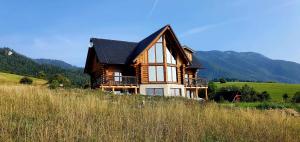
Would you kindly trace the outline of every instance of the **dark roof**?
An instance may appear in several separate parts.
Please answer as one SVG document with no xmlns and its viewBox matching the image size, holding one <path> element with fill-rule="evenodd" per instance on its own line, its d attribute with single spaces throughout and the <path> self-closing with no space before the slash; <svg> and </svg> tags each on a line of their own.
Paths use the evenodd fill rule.
<svg viewBox="0 0 300 142">
<path fill-rule="evenodd" d="M 171 30 L 171 28 L 168 24 L 144 39 L 139 42 L 134 42 L 122 41 L 106 39 L 92 38 L 90 40 L 91 44 L 92 42 L 92 47 L 90 47 L 95 49 L 95 53 L 98 59 L 99 63 L 106 64 L 125 64 L 132 63 L 133 60 L 145 50 L 151 42 L 163 32 L 168 26 Z M 190 68 L 199 68 L 200 64 L 198 60 L 196 58 L 194 61 L 194 55 L 193 58 Z M 179 48 L 181 49 L 184 55 L 183 48 Z M 185 58 L 188 60 L 186 56 Z"/>
<path fill-rule="evenodd" d="M 97 56 L 100 63 L 109 64 L 126 64 L 126 62 L 137 45 L 138 43 L 133 42 L 121 41 L 111 40 L 105 39 L 101 39 L 91 38 L 91 41 L 95 50 Z"/>
<path fill-rule="evenodd" d="M 188 50 L 193 53 L 194 53 L 194 50 L 185 45 L 181 47 L 183 47 L 183 48 Z"/>
<path fill-rule="evenodd" d="M 145 47 L 146 49 L 148 45 L 162 32 L 165 28 L 169 26 L 170 25 L 167 25 L 163 27 L 149 36 L 144 39 L 138 43 L 138 44 L 131 56 L 131 59 L 134 60 L 140 53 L 144 51 Z"/>
</svg>

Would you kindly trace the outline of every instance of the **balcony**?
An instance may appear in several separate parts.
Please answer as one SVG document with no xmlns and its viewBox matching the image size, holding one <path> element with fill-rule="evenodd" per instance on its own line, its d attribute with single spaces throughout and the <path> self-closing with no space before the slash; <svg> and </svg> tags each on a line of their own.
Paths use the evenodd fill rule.
<svg viewBox="0 0 300 142">
<path fill-rule="evenodd" d="M 206 79 L 200 78 L 186 78 L 185 81 L 185 86 L 188 87 L 207 87 L 208 85 L 208 81 Z"/>
<path fill-rule="evenodd" d="M 94 87 L 105 86 L 137 86 L 138 84 L 137 85 L 137 80 L 135 76 L 106 76 L 103 78 L 98 78 L 93 84 Z"/>
</svg>

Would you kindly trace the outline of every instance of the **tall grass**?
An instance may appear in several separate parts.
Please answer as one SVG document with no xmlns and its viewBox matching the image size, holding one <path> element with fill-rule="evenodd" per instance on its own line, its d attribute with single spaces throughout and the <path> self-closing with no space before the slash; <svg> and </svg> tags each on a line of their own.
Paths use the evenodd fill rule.
<svg viewBox="0 0 300 142">
<path fill-rule="evenodd" d="M 28 86 L 6 86 L 2 85 L 0 88 L 0 141 L 282 141 L 287 141 L 291 142 L 300 140 L 300 118 L 290 116 L 280 111 L 264 111 L 252 109 L 243 109 L 222 107 L 212 103 L 203 105 L 193 101 L 179 98 L 162 98 L 135 96 L 123 96 L 105 95 L 98 91 L 86 90 L 49 90 L 45 88 Z"/>
</svg>

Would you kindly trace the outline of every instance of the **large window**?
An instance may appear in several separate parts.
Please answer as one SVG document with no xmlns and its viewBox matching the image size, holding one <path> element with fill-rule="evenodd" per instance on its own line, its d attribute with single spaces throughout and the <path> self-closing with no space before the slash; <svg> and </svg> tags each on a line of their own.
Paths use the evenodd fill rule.
<svg viewBox="0 0 300 142">
<path fill-rule="evenodd" d="M 167 75 L 168 79 L 166 79 L 170 82 L 177 82 L 177 72 L 176 67 L 168 66 L 167 69 Z"/>
<path fill-rule="evenodd" d="M 177 75 L 176 60 L 173 52 L 168 48 L 164 46 L 165 44 L 164 36 L 163 36 L 159 38 L 159 40 L 149 49 L 148 50 L 148 64 L 149 62 L 148 72 L 149 78 L 148 78 L 150 82 L 177 82 Z M 166 78 L 165 80 L 165 76 L 166 74 Z M 165 55 L 164 53 L 165 50 Z"/>
<path fill-rule="evenodd" d="M 167 63 L 170 64 L 176 64 L 176 61 L 174 57 L 171 53 L 169 49 L 167 47 L 166 49 L 166 55 Z"/>
<path fill-rule="evenodd" d="M 164 89 L 162 88 L 146 88 L 146 95 L 159 96 L 163 96 L 164 94 Z"/>
<path fill-rule="evenodd" d="M 164 81 L 164 71 L 163 66 L 150 66 L 148 67 L 149 81 L 156 82 L 160 82 Z"/>
<path fill-rule="evenodd" d="M 170 95 L 173 96 L 181 96 L 181 89 L 179 88 L 171 88 L 170 91 Z"/>
<path fill-rule="evenodd" d="M 163 63 L 163 48 L 162 37 L 161 37 L 156 44 L 151 47 L 148 51 L 148 62 L 151 63 Z"/>
</svg>

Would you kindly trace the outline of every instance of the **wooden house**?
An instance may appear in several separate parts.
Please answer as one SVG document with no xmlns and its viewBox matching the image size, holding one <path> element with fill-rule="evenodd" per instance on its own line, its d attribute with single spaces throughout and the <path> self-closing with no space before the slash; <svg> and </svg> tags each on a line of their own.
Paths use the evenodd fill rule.
<svg viewBox="0 0 300 142">
<path fill-rule="evenodd" d="M 104 91 L 112 91 L 116 93 L 130 93 L 147 95 L 168 96 L 180 96 L 192 98 L 198 98 L 199 90 L 203 89 L 207 100 L 207 84 L 206 80 L 198 77 L 197 74 L 201 66 L 197 58 L 193 54 L 193 50 L 187 47 L 182 47 L 170 25 L 167 25 L 152 34 L 139 42 L 132 42 L 113 40 L 94 38 L 90 38 L 90 48 L 89 48 L 84 72 L 91 76 L 91 88 L 98 88 Z"/>
</svg>

